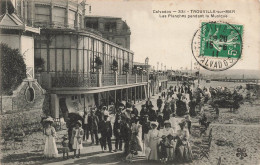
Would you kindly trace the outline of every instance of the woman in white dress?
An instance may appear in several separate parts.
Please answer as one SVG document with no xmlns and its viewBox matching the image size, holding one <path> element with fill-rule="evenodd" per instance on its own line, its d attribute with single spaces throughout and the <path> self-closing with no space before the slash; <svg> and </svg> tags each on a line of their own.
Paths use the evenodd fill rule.
<svg viewBox="0 0 260 165">
<path fill-rule="evenodd" d="M 80 149 L 83 149 L 82 140 L 84 133 L 83 129 L 80 127 L 82 126 L 82 122 L 79 120 L 78 120 L 75 127 L 73 128 L 72 133 L 72 147 L 74 151 L 74 156 L 73 158 L 77 157 L 76 156 L 76 152 L 78 149 L 78 154 L 77 158 L 81 157 L 80 156 Z"/>
<path fill-rule="evenodd" d="M 44 156 L 47 158 L 54 158 L 58 156 L 58 151 L 57 149 L 55 140 L 56 134 L 55 128 L 50 125 L 53 123 L 53 119 L 50 117 L 49 117 L 46 119 L 42 121 L 45 123 L 44 133 L 45 137 L 45 141 Z"/>
<path fill-rule="evenodd" d="M 157 131 L 158 123 L 156 122 L 151 122 L 151 126 L 152 128 L 153 129 L 149 130 L 148 134 L 147 138 L 148 136 L 148 146 L 151 150 L 149 155 L 148 160 L 159 160 L 158 153 L 158 145 L 160 137 L 160 134 L 158 129 Z"/>
</svg>

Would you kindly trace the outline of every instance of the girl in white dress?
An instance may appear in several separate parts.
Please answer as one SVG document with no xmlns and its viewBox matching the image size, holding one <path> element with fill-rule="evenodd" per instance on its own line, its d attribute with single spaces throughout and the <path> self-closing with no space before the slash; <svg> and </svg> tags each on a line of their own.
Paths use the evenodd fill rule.
<svg viewBox="0 0 260 165">
<path fill-rule="evenodd" d="M 76 152 L 78 149 L 78 154 L 77 158 L 81 157 L 80 156 L 80 149 L 83 149 L 82 140 L 84 133 L 83 129 L 81 128 L 82 124 L 83 123 L 79 120 L 78 122 L 77 120 L 76 126 L 73 128 L 72 133 L 72 147 L 74 150 L 74 156 L 73 158 L 77 157 L 76 156 Z"/>
<path fill-rule="evenodd" d="M 58 156 L 58 151 L 57 149 L 55 140 L 56 134 L 55 128 L 50 125 L 53 123 L 53 119 L 50 117 L 46 118 L 48 119 L 43 120 L 46 125 L 46 127 L 44 129 L 45 141 L 44 156 L 47 158 L 54 158 Z"/>
</svg>

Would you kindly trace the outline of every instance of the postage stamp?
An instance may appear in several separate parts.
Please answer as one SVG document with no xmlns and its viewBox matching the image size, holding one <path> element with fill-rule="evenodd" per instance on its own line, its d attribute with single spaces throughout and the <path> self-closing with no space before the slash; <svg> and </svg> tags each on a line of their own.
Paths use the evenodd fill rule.
<svg viewBox="0 0 260 165">
<path fill-rule="evenodd" d="M 243 25 L 238 25 L 220 22 L 201 22 L 201 28 L 196 31 L 193 37 L 191 47 L 192 45 L 192 52 L 194 57 L 199 64 L 204 68 L 208 70 L 215 71 L 222 71 L 232 67 L 236 64 L 241 57 L 242 53 L 243 44 L 242 40 L 243 30 Z"/>
</svg>

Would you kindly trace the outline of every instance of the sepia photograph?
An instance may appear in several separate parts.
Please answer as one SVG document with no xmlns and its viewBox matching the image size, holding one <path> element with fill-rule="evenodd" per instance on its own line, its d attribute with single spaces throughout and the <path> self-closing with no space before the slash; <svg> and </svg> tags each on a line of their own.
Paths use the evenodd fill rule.
<svg viewBox="0 0 260 165">
<path fill-rule="evenodd" d="M 89 164 L 122 165 L 132 164 L 141 165 L 160 164 L 183 165 L 260 165 L 260 0 L 0 0 L 0 160 L 2 165 L 42 165 L 85 165 Z"/>
</svg>

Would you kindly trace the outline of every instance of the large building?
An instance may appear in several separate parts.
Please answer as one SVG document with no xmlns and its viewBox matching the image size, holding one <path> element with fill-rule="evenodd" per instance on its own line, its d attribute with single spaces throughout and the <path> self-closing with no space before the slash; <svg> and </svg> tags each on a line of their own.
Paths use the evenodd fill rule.
<svg viewBox="0 0 260 165">
<path fill-rule="evenodd" d="M 58 118 L 72 112 L 82 112 L 90 106 L 95 106 L 108 105 L 118 100 L 131 100 L 135 102 L 147 98 L 149 95 L 148 89 L 149 79 L 147 72 L 134 72 L 133 65 L 134 53 L 129 49 L 130 31 L 128 26 L 120 19 L 105 20 L 113 24 L 111 20 L 114 20 L 117 32 L 126 29 L 128 36 L 125 42 L 112 40 L 108 37 L 118 37 L 108 29 L 109 33 L 106 37 L 105 32 L 107 27 L 104 23 L 104 31 L 97 29 L 90 29 L 85 26 L 88 22 L 88 18 L 85 13 L 85 1 L 65 0 L 12 0 L 14 11 L 26 24 L 34 27 L 41 28 L 41 32 L 34 37 L 34 43 L 35 65 L 35 76 L 40 84 L 47 92 L 44 104 L 45 111 L 49 111 L 54 118 Z"/>
<path fill-rule="evenodd" d="M 125 48 L 130 49 L 130 38 L 131 32 L 129 27 L 125 21 L 124 21 L 120 18 L 115 17 L 99 16 L 86 16 L 84 20 L 85 25 L 83 25 L 87 28 L 92 29 L 99 31 L 102 35 L 102 37 L 119 45 Z"/>
</svg>

